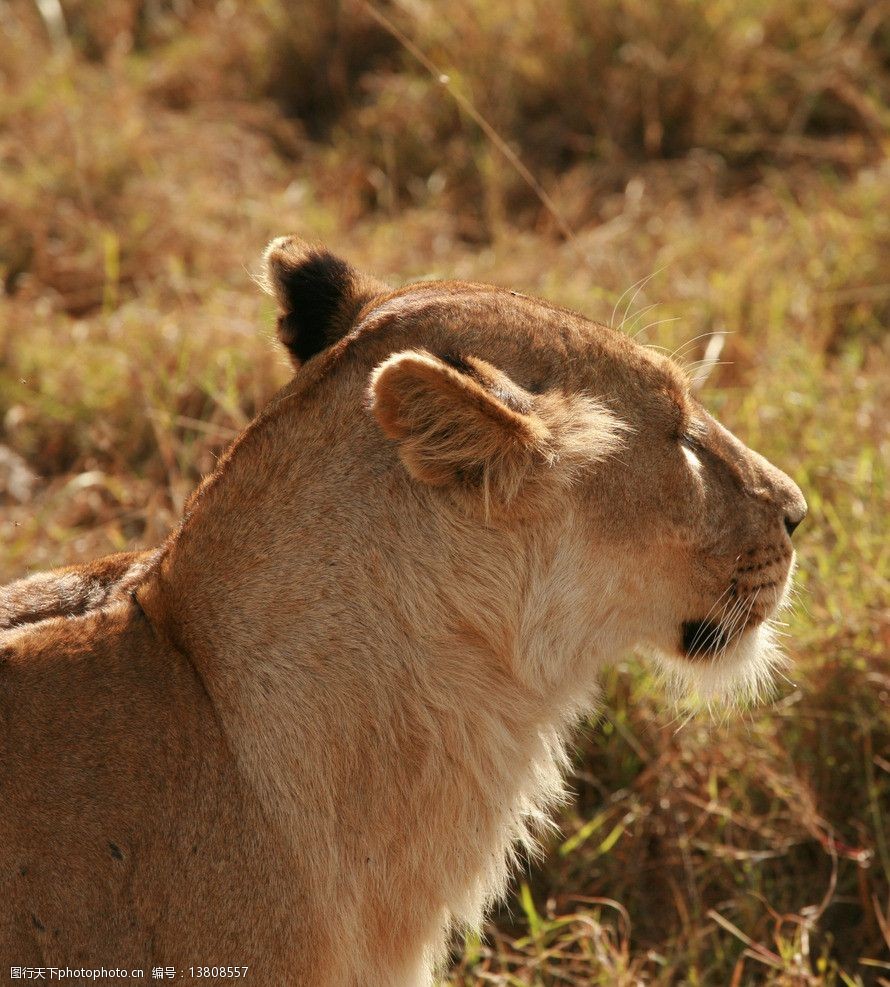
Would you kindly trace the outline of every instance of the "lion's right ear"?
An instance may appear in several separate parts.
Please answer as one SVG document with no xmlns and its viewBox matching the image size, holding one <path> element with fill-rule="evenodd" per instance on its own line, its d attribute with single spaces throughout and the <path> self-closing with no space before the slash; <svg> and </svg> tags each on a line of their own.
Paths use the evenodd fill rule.
<svg viewBox="0 0 890 987">
<path fill-rule="evenodd" d="M 359 312 L 366 303 L 388 290 L 385 285 L 357 271 L 349 264 L 320 245 L 311 245 L 295 236 L 275 238 L 265 251 L 263 286 L 277 298 L 280 308 L 278 320 L 278 335 L 296 363 L 301 364 L 345 336 L 354 325 Z"/>
<path fill-rule="evenodd" d="M 533 468 L 551 460 L 549 429 L 534 409 L 531 396 L 490 363 L 474 357 L 460 357 L 446 361 L 423 351 L 405 351 L 389 357 L 372 372 L 367 403 L 385 434 L 397 442 L 400 456 L 413 477 L 432 486 L 458 485 L 466 490 L 478 489 L 486 498 L 509 504 Z"/>
</svg>

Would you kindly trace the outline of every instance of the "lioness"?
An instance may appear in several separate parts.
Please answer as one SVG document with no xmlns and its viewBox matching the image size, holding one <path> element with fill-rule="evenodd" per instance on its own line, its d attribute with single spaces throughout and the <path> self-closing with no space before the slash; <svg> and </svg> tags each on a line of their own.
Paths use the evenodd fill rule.
<svg viewBox="0 0 890 987">
<path fill-rule="evenodd" d="M 42 967 L 207 969 L 206 983 L 229 983 L 235 965 L 263 986 L 428 985 L 452 927 L 477 926 L 487 905 L 504 891 L 511 858 L 560 793 L 566 735 L 579 713 L 596 704 L 598 668 L 633 646 L 650 651 L 702 691 L 757 688 L 775 657 L 768 624 L 785 594 L 793 559 L 790 536 L 807 509 L 796 484 L 716 423 L 692 396 L 678 366 L 617 332 L 542 301 L 482 284 L 426 282 L 393 291 L 322 249 L 282 237 L 265 254 L 268 285 L 280 303 L 279 333 L 299 369 L 191 498 L 180 526 L 159 550 L 25 580 L 0 592 L 1 801 L 0 816 L 0 963 Z"/>
</svg>

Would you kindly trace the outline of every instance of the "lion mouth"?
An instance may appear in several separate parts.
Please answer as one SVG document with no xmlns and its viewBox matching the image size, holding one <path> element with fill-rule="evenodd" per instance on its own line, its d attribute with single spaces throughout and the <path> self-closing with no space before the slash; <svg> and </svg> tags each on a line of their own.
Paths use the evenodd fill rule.
<svg viewBox="0 0 890 987">
<path fill-rule="evenodd" d="M 729 644 L 730 636 L 718 622 L 711 620 L 694 620 L 683 622 L 682 627 L 682 641 L 681 645 L 684 655 L 690 658 L 712 657 Z"/>
<path fill-rule="evenodd" d="M 681 626 L 681 653 L 688 658 L 715 658 L 728 649 L 731 644 L 737 641 L 748 631 L 768 619 L 777 608 L 777 603 L 767 604 L 756 599 L 761 590 L 773 590 L 780 585 L 777 581 L 759 585 L 741 601 L 738 597 L 737 588 L 733 585 L 729 601 L 717 617 L 684 621 Z"/>
</svg>

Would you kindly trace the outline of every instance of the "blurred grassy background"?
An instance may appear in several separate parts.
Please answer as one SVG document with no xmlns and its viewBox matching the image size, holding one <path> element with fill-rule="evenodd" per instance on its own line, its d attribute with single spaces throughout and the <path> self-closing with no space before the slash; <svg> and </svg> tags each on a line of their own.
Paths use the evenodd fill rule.
<svg viewBox="0 0 890 987">
<path fill-rule="evenodd" d="M 5 0 L 0 18 L 0 579 L 163 539 L 195 483 L 289 372 L 272 339 L 272 311 L 248 276 L 268 238 L 288 231 L 324 240 L 355 262 L 395 282 L 434 274 L 489 280 L 552 298 L 607 322 L 613 312 L 645 341 L 700 360 L 713 333 L 726 333 L 702 383 L 703 400 L 738 434 L 792 474 L 806 491 L 812 513 L 799 533 L 799 600 L 786 628 L 795 670 L 773 704 L 728 723 L 679 722 L 655 681 L 631 660 L 607 678 L 605 715 L 577 740 L 575 791 L 544 859 L 519 876 L 516 896 L 492 919 L 484 939 L 457 946 L 448 984 L 890 985 L 890 551 L 887 538 L 890 387 L 890 5 L 882 0 L 486 0 L 379 0 L 373 8 L 357 0 L 61 0 Z"/>
</svg>

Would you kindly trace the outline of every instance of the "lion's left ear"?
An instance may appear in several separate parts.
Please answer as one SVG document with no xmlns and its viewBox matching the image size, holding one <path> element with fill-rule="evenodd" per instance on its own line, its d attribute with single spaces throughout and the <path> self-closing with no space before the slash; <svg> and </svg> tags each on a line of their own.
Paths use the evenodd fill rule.
<svg viewBox="0 0 890 987">
<path fill-rule="evenodd" d="M 375 297 L 388 291 L 385 285 L 359 272 L 347 262 L 320 245 L 311 245 L 295 236 L 275 238 L 267 247 L 264 257 L 264 285 L 279 301 L 278 335 L 296 363 L 301 364 L 345 336 L 353 326 L 362 307 Z"/>
<path fill-rule="evenodd" d="M 549 428 L 534 410 L 531 396 L 490 363 L 471 357 L 446 361 L 424 351 L 407 351 L 393 355 L 376 368 L 370 377 L 369 406 L 385 434 L 398 443 L 399 453 L 410 473 L 418 480 L 437 487 L 452 484 L 481 487 L 487 495 L 509 502 L 517 493 L 531 468 L 551 460 Z"/>
</svg>

